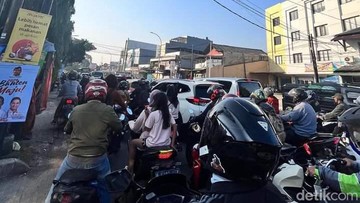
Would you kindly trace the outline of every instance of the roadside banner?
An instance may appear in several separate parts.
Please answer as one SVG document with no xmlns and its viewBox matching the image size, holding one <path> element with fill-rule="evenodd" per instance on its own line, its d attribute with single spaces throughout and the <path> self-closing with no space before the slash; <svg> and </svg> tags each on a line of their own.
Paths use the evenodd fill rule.
<svg viewBox="0 0 360 203">
<path fill-rule="evenodd" d="M 29 65 L 25 65 L 9 63 L 0 63 L 0 122 L 25 122 L 27 113 L 29 106 L 36 77 L 38 72 L 39 66 Z"/>
<path fill-rule="evenodd" d="M 52 17 L 49 15 L 29 10 L 24 9 L 20 9 L 11 35 L 5 52 L 4 54 L 3 61 L 20 63 L 38 65 L 41 56 L 44 43 Z"/>
</svg>

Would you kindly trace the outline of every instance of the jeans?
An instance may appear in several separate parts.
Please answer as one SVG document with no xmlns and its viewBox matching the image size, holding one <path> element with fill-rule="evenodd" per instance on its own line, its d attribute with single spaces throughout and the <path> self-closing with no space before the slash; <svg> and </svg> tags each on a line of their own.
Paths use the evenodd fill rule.
<svg viewBox="0 0 360 203">
<path fill-rule="evenodd" d="M 110 173 L 110 164 L 108 158 L 106 154 L 99 157 L 89 158 L 85 158 L 73 156 L 68 154 L 63 161 L 59 169 L 55 178 L 55 180 L 59 180 L 61 176 L 62 176 L 64 172 L 70 169 L 93 169 L 97 171 L 98 173 L 98 179 L 99 183 L 97 187 L 99 196 L 101 201 L 101 203 L 110 203 L 111 201 L 110 195 L 105 188 L 104 177 Z M 45 203 L 50 203 L 51 196 L 53 191 L 54 185 L 52 184 L 48 194 L 46 198 Z"/>
</svg>

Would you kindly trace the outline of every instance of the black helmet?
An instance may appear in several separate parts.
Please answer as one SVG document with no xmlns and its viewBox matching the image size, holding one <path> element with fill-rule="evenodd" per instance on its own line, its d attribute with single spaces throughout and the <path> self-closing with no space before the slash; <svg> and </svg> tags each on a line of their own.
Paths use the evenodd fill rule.
<svg viewBox="0 0 360 203">
<path fill-rule="evenodd" d="M 141 86 L 145 86 L 146 84 L 145 80 L 141 79 L 138 81 L 138 85 Z"/>
<path fill-rule="evenodd" d="M 211 171 L 223 177 L 236 181 L 251 181 L 266 182 L 275 168 L 278 161 L 281 145 L 274 130 L 271 126 L 271 124 L 260 108 L 251 102 L 241 98 L 224 99 L 213 107 L 205 119 L 204 126 L 199 145 L 201 159 Z M 214 163 L 221 167 L 219 171 L 219 166 L 214 168 Z"/>
<path fill-rule="evenodd" d="M 121 80 L 123 81 L 120 81 L 119 85 L 119 89 L 122 90 L 128 90 L 128 86 L 129 86 L 128 82 L 125 80 Z"/>
<path fill-rule="evenodd" d="M 307 99 L 308 96 L 304 89 L 298 88 L 295 88 L 291 89 L 288 93 L 289 96 L 293 98 L 293 102 L 296 103 L 301 102 Z"/>
<path fill-rule="evenodd" d="M 69 72 L 68 75 L 68 79 L 71 80 L 77 80 L 78 79 L 78 75 L 76 71 L 74 70 L 73 70 Z"/>
<path fill-rule="evenodd" d="M 264 90 L 265 97 L 273 96 L 274 94 L 274 88 L 270 87 L 265 87 Z"/>
<path fill-rule="evenodd" d="M 218 99 L 223 97 L 226 93 L 223 88 L 222 85 L 215 84 L 211 86 L 210 86 L 207 91 L 207 94 L 211 97 L 209 98 L 213 101 L 217 101 Z"/>
<path fill-rule="evenodd" d="M 317 100 L 318 99 L 317 96 L 316 92 L 312 90 L 307 90 L 305 91 L 307 95 L 307 97 L 306 101 L 310 102 L 311 101 Z"/>
<path fill-rule="evenodd" d="M 360 120 L 360 107 L 352 107 L 344 112 L 338 119 L 338 121 L 344 123 L 347 127 L 352 128 L 356 127 L 359 128 L 360 128 L 360 124 L 359 126 Z"/>
</svg>

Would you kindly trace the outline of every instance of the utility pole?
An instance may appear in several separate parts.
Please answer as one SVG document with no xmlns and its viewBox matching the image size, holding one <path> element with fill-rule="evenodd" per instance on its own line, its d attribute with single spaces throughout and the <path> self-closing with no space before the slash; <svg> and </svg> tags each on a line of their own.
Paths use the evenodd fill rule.
<svg viewBox="0 0 360 203">
<path fill-rule="evenodd" d="M 210 66 L 208 65 L 209 73 L 208 77 L 211 77 L 211 70 L 213 65 L 212 64 L 212 57 L 211 56 L 212 52 L 211 54 L 212 50 L 212 41 L 210 41 L 210 54 L 209 52 L 210 56 L 210 60 L 208 64 L 209 64 L 210 62 Z"/>
<path fill-rule="evenodd" d="M 1 34 L 0 40 L 0 44 L 7 44 L 9 39 L 17 17 L 19 9 L 21 8 L 24 2 L 24 0 L 13 0 L 10 7 L 8 16 L 5 24 Z"/>
<path fill-rule="evenodd" d="M 313 66 L 314 72 L 314 77 L 315 83 L 319 83 L 319 78 L 317 66 L 316 56 L 314 47 L 313 38 L 312 34 L 311 34 L 308 36 L 309 40 L 310 52 L 311 54 Z"/>
<path fill-rule="evenodd" d="M 243 64 L 244 78 L 247 78 L 246 71 L 246 65 L 245 56 L 243 52 L 242 54 Z"/>
<path fill-rule="evenodd" d="M 125 48 L 125 52 L 124 53 L 125 57 L 123 59 L 123 72 L 125 72 L 127 61 L 128 47 L 128 45 L 129 37 L 126 41 Z"/>
<path fill-rule="evenodd" d="M 195 78 L 194 77 L 193 69 L 194 67 L 193 68 L 194 65 L 193 60 L 194 58 L 193 45 L 192 43 L 192 49 L 191 62 L 191 79 Z"/>
</svg>

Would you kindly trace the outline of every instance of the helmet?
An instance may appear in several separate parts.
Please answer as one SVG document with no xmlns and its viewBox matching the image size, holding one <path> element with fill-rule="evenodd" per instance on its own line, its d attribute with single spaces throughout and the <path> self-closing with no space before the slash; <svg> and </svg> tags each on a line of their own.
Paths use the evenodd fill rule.
<svg viewBox="0 0 360 203">
<path fill-rule="evenodd" d="M 309 101 L 317 100 L 317 94 L 312 90 L 307 90 L 305 91 L 307 95 L 307 97 L 306 101 L 310 102 Z"/>
<path fill-rule="evenodd" d="M 210 99 L 213 101 L 215 101 L 224 96 L 226 93 L 221 85 L 216 84 L 211 86 L 210 86 L 207 91 L 207 94 L 210 95 Z"/>
<path fill-rule="evenodd" d="M 259 103 L 267 100 L 264 93 L 261 89 L 259 89 L 255 90 L 255 91 L 251 93 L 250 97 L 251 99 L 254 103 L 259 104 Z"/>
<path fill-rule="evenodd" d="M 237 98 L 240 96 L 233 94 L 225 94 L 222 98 L 221 100 L 223 100 L 227 98 Z"/>
<path fill-rule="evenodd" d="M 68 79 L 71 80 L 77 80 L 78 79 L 78 75 L 76 71 L 74 70 L 73 70 L 69 72 L 68 75 Z"/>
<path fill-rule="evenodd" d="M 141 79 L 138 81 L 138 85 L 141 86 L 145 86 L 146 85 L 145 80 Z"/>
<path fill-rule="evenodd" d="M 271 87 L 265 87 L 263 91 L 264 91 L 265 97 L 273 96 L 274 94 L 274 89 Z"/>
<path fill-rule="evenodd" d="M 209 168 L 214 173 L 231 180 L 238 181 L 258 181 L 264 184 L 271 175 L 277 164 L 279 157 L 281 145 L 274 130 L 271 126 L 271 123 L 258 106 L 251 102 L 241 98 L 235 98 L 222 100 L 210 111 L 205 120 L 203 130 L 199 144 L 201 160 L 205 163 L 205 167 Z"/>
<path fill-rule="evenodd" d="M 122 80 L 119 84 L 119 89 L 122 90 L 128 90 L 128 82 L 126 80 Z"/>
<path fill-rule="evenodd" d="M 86 85 L 85 90 L 85 99 L 86 101 L 93 100 L 99 100 L 103 102 L 105 101 L 107 93 L 107 84 L 104 80 L 100 79 L 96 79 L 92 80 Z"/>
<path fill-rule="evenodd" d="M 296 103 L 301 102 L 307 99 L 308 97 L 308 96 L 304 89 L 298 88 L 294 88 L 292 89 L 288 92 L 288 95 L 293 98 L 293 102 Z"/>
<path fill-rule="evenodd" d="M 339 122 L 343 123 L 349 127 L 355 127 L 359 126 L 360 118 L 360 107 L 352 107 L 344 112 L 338 119 Z"/>
</svg>

